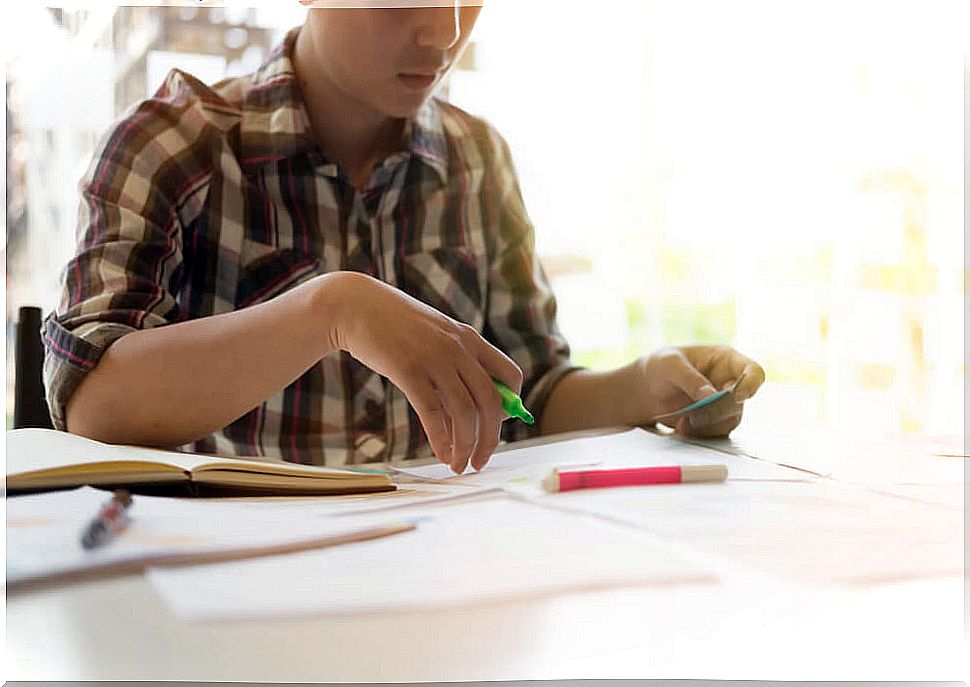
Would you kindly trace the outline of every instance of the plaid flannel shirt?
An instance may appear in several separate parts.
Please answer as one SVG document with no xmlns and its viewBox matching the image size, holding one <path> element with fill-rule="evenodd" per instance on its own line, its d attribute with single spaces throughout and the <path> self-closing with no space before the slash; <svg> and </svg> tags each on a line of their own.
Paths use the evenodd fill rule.
<svg viewBox="0 0 970 687">
<path fill-rule="evenodd" d="M 80 186 L 81 200 L 76 255 L 65 268 L 62 303 L 44 322 L 45 382 L 55 427 L 65 428 L 65 403 L 112 342 L 132 331 L 219 314 L 266 301 L 318 274 L 344 269 L 369 274 L 472 326 L 515 361 L 524 371 L 523 399 L 539 419 L 552 386 L 571 368 L 568 348 L 555 323 L 556 303 L 535 253 L 534 240 L 506 143 L 488 124 L 444 102 L 431 98 L 405 127 L 405 147 L 375 168 L 369 186 L 361 192 L 313 140 L 290 57 L 299 28 L 293 30 L 255 73 L 208 86 L 175 69 L 153 97 L 137 105 L 106 133 Z M 431 450 L 416 414 L 401 391 L 343 351 L 328 355 L 295 381 L 229 425 L 185 448 L 199 452 L 273 457 L 301 463 L 337 465 L 428 456 Z M 530 436 L 538 430 L 510 420 L 503 424 L 503 440 L 512 441 Z"/>
</svg>

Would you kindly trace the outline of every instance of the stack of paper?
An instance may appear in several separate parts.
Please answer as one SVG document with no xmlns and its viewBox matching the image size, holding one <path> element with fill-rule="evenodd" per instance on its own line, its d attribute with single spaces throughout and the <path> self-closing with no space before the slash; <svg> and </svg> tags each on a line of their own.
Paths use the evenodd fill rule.
<svg viewBox="0 0 970 687">
<path fill-rule="evenodd" d="M 728 466 L 728 480 L 806 481 L 812 479 L 811 475 L 747 457 L 718 452 L 638 429 L 600 436 L 582 437 L 567 442 L 542 444 L 496 453 L 479 474 L 469 467 L 463 475 L 455 475 L 449 466 L 439 463 L 415 467 L 397 466 L 398 472 L 412 478 L 468 487 L 498 487 L 515 491 L 540 492 L 540 481 L 554 468 L 594 469 L 637 465 L 642 466 L 691 465 L 718 463 Z"/>
<path fill-rule="evenodd" d="M 635 584 L 664 585 L 716 583 L 718 576 L 706 565 L 688 560 L 672 546 L 632 530 L 609 525 L 582 515 L 566 514 L 493 495 L 472 502 L 408 512 L 420 518 L 418 529 L 400 536 L 334 548 L 240 562 L 149 571 L 151 583 L 178 614 L 194 618 L 225 618 L 404 610 L 468 604 L 490 603 L 513 598 Z M 354 521 L 363 515 L 340 519 Z"/>
<path fill-rule="evenodd" d="M 165 498 L 136 495 L 130 510 L 130 525 L 104 546 L 86 551 L 80 544 L 82 531 L 110 497 L 109 493 L 84 486 L 75 490 L 9 498 L 6 504 L 6 569 L 8 585 L 75 574 L 135 569 L 151 564 L 179 564 L 244 557 L 332 545 L 403 532 L 413 528 L 412 524 L 390 521 L 337 519 L 320 517 L 294 518 L 287 512 L 272 508 L 253 508 L 253 504 L 235 504 L 231 502 Z"/>
<path fill-rule="evenodd" d="M 963 570 L 963 543 L 962 512 L 824 480 L 808 482 L 739 481 L 725 484 L 668 485 L 574 492 L 543 497 L 547 502 L 606 516 L 647 530 L 668 541 L 687 545 L 701 553 L 720 557 L 762 572 L 801 583 L 853 585 L 942 577 L 959 577 Z"/>
</svg>

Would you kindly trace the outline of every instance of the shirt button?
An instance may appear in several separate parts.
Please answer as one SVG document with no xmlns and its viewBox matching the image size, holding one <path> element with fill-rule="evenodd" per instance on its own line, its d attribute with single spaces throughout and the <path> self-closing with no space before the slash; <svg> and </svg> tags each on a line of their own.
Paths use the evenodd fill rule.
<svg viewBox="0 0 970 687">
<path fill-rule="evenodd" d="M 383 460 L 383 455 L 386 449 L 386 444 L 384 440 L 378 436 L 372 433 L 361 433 L 356 436 L 355 441 L 354 464 L 370 462 L 379 462 Z"/>
</svg>

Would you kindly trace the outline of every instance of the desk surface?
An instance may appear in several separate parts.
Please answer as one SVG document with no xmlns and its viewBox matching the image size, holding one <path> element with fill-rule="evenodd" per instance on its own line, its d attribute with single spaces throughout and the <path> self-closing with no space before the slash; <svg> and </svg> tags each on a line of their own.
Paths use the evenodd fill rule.
<svg viewBox="0 0 970 687">
<path fill-rule="evenodd" d="M 439 610 L 345 616 L 236 621 L 187 622 L 173 615 L 140 574 L 8 594 L 6 680 L 364 681 L 371 682 L 609 678 L 680 678 L 842 680 L 952 680 L 967 676 L 964 637 L 963 577 L 954 576 L 887 583 L 836 586 L 765 583 L 761 577 L 728 574 L 716 585 L 667 588 L 634 587 Z M 963 484 L 922 485 L 952 504 Z"/>
<path fill-rule="evenodd" d="M 733 588 L 660 590 L 630 589 L 441 611 L 344 617 L 195 624 L 174 618 L 142 577 L 126 577 L 12 596 L 7 603 L 7 679 L 274 681 L 427 681 L 662 677 L 666 678 L 898 680 L 956 679 L 961 673 L 963 610 L 961 580 L 908 583 L 868 590 L 816 593 L 792 588 L 786 595 L 759 596 L 756 589 Z"/>
</svg>

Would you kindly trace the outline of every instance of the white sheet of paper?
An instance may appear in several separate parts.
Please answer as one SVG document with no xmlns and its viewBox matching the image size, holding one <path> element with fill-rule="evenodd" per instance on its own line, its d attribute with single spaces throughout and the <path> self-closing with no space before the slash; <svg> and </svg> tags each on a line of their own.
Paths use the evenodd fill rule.
<svg viewBox="0 0 970 687">
<path fill-rule="evenodd" d="M 388 513 L 390 518 L 397 517 L 392 513 L 397 510 L 435 504 L 445 504 L 458 500 L 474 497 L 499 490 L 496 488 L 457 484 L 419 481 L 419 482 L 400 484 L 396 491 L 354 495 L 291 497 L 267 497 L 235 498 L 228 500 L 240 507 L 251 507 L 255 513 L 267 510 L 279 513 L 284 511 L 294 518 L 310 518 L 378 513 Z"/>
<path fill-rule="evenodd" d="M 716 583 L 718 576 L 704 564 L 686 559 L 673 547 L 630 529 L 607 525 L 586 516 L 563 514 L 496 495 L 469 502 L 425 510 L 417 530 L 393 537 L 339 547 L 233 563 L 150 570 L 147 577 L 177 615 L 194 619 L 289 616 L 313 613 L 396 612 L 404 610 L 495 602 L 512 598 L 633 584 L 664 585 Z"/>
<path fill-rule="evenodd" d="M 742 424 L 732 435 L 731 439 L 715 442 L 729 445 L 731 450 L 777 463 L 806 469 L 846 482 L 868 485 L 907 485 L 962 484 L 964 480 L 964 458 L 933 455 L 929 447 L 878 436 L 852 435 L 832 430 L 814 430 L 806 433 L 784 428 L 754 427 Z"/>
<path fill-rule="evenodd" d="M 934 505 L 963 513 L 965 505 L 964 484 L 946 483 L 948 484 L 890 485 L 868 485 L 863 487 L 872 492 L 890 495 L 930 505 Z"/>
<path fill-rule="evenodd" d="M 802 583 L 855 585 L 962 575 L 963 512 L 826 480 L 811 482 L 738 481 L 721 484 L 662 485 L 579 491 L 539 496 L 535 502 L 595 513 L 642 528 L 668 541 L 686 545 L 702 554 L 720 557 L 768 574 Z"/>
<path fill-rule="evenodd" d="M 81 533 L 111 494 L 88 486 L 72 490 L 13 497 L 6 500 L 6 570 L 8 583 L 176 555 L 195 555 L 293 543 L 354 532 L 374 526 L 376 521 L 327 518 L 322 512 L 299 518 L 269 502 L 264 504 L 155 497 L 135 495 L 130 510 L 130 525 L 106 545 L 87 551 L 80 544 Z M 394 522 L 394 515 L 385 515 L 383 521 Z"/>
<path fill-rule="evenodd" d="M 484 487 L 498 487 L 538 492 L 540 481 L 554 468 L 574 466 L 578 469 L 638 465 L 649 466 L 703 464 L 725 464 L 728 468 L 728 480 L 811 480 L 811 475 L 744 456 L 737 456 L 682 442 L 675 439 L 656 435 L 641 429 L 632 429 L 622 432 L 507 450 L 493 455 L 483 470 L 477 473 L 470 467 L 461 475 L 455 475 L 449 466 L 439 463 L 416 467 L 396 466 L 399 472 L 417 478 L 445 483 Z"/>
</svg>

